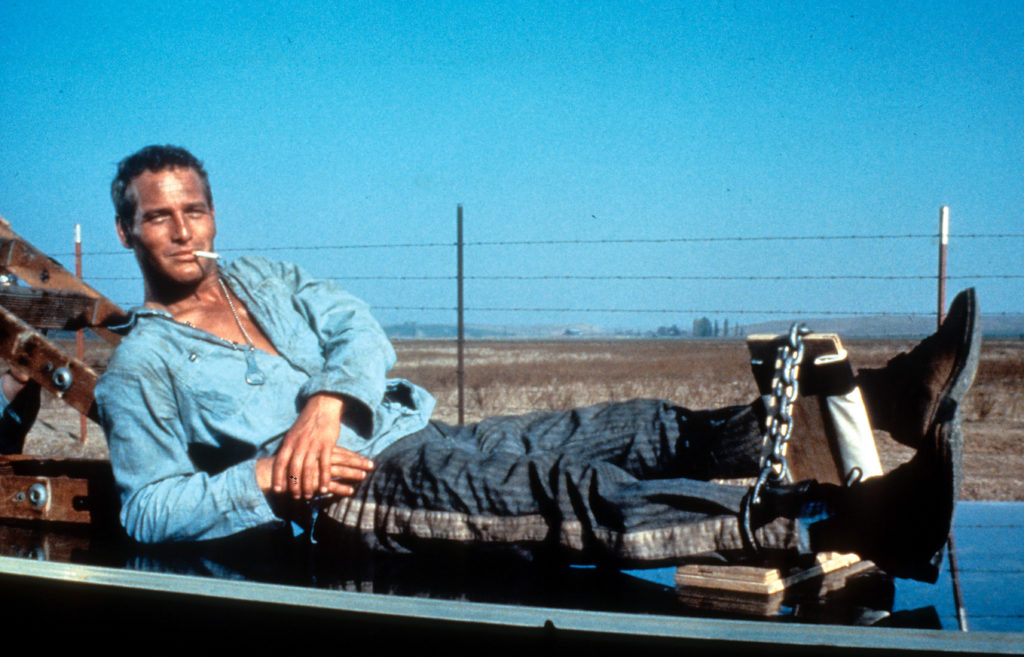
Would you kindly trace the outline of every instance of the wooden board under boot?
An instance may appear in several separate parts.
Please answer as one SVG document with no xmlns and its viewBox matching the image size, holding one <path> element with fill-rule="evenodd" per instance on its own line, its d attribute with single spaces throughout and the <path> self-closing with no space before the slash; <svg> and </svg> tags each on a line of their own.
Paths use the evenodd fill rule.
<svg viewBox="0 0 1024 657">
<path fill-rule="evenodd" d="M 843 587 L 849 577 L 874 567 L 873 562 L 861 560 L 856 554 L 822 553 L 817 555 L 813 566 L 788 568 L 739 565 L 719 565 L 691 564 L 678 567 L 675 577 L 676 591 L 680 600 L 689 606 L 701 609 L 749 615 L 773 616 L 798 603 L 819 600 L 829 593 Z"/>
</svg>

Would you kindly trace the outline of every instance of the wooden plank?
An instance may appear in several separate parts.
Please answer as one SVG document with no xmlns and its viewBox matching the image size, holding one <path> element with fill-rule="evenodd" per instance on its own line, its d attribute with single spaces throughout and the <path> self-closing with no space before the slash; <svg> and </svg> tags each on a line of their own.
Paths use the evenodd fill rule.
<svg viewBox="0 0 1024 657">
<path fill-rule="evenodd" d="M 815 565 L 809 567 L 786 569 L 750 566 L 686 564 L 677 568 L 675 579 L 676 585 L 697 588 L 714 588 L 737 591 L 743 591 L 761 595 L 769 595 L 810 578 L 826 574 L 859 562 L 860 558 L 856 554 L 824 553 L 816 555 Z"/>
<path fill-rule="evenodd" d="M 848 355 L 837 334 L 825 334 L 813 333 L 803 337 L 804 355 L 800 368 L 800 393 L 809 395 L 834 394 L 837 389 L 845 393 L 853 384 L 853 373 L 849 364 Z M 761 394 L 766 394 L 770 391 L 772 378 L 774 374 L 777 348 L 788 341 L 788 336 L 756 334 L 747 337 L 746 342 L 751 358 L 752 371 Z"/>
<path fill-rule="evenodd" d="M 5 308 L 0 307 L 0 358 L 27 371 L 31 378 L 76 409 L 98 422 L 98 416 L 92 392 L 99 377 L 90 367 L 63 352 L 44 337 Z"/>
<path fill-rule="evenodd" d="M 855 554 L 826 553 L 818 556 L 814 566 L 786 570 L 743 566 L 702 566 L 686 565 L 678 568 L 675 577 L 677 596 L 682 603 L 695 608 L 742 615 L 771 616 L 781 614 L 785 605 L 821 601 L 827 594 L 845 587 L 847 578 L 875 567 L 871 561 L 863 561 Z"/>
<path fill-rule="evenodd" d="M 43 290 L 19 286 L 0 286 L 0 305 L 8 309 L 28 324 L 38 329 L 67 330 L 77 330 L 83 328 L 89 328 L 98 302 L 79 293 L 51 290 Z"/>
<path fill-rule="evenodd" d="M 117 527 L 118 502 L 110 462 L 104 459 L 81 459 L 47 458 L 29 455 L 0 455 L 0 519 L 14 519 L 28 526 L 38 527 L 47 523 L 61 523 L 88 524 L 92 530 L 104 531 Z M 31 488 L 38 483 L 46 494 L 46 504 L 32 504 Z"/>
<path fill-rule="evenodd" d="M 6 475 L 0 477 L 0 518 L 7 518 L 23 520 L 82 523 L 88 524 L 91 520 L 91 514 L 87 504 L 82 503 L 89 495 L 89 480 L 65 477 L 41 477 Z"/>
<path fill-rule="evenodd" d="M 4 218 L 0 215 L 0 271 L 13 273 L 30 286 L 38 288 L 77 292 L 97 301 L 90 323 L 94 332 L 109 343 L 118 344 L 121 339 L 119 335 L 103 327 L 119 324 L 126 318 L 125 312 L 99 292 L 75 276 L 57 262 L 34 247 L 15 232 Z"/>
<path fill-rule="evenodd" d="M 829 418 L 824 393 L 845 392 L 853 385 L 853 375 L 847 352 L 837 334 L 809 334 L 803 338 L 805 347 L 804 357 L 799 376 L 799 395 L 792 409 L 793 430 L 785 451 L 792 481 L 815 480 L 826 483 L 843 484 L 844 475 Z M 752 370 L 761 395 L 769 394 L 775 367 L 776 350 L 787 340 L 786 336 L 757 334 L 747 337 L 747 346 L 750 354 Z"/>
<path fill-rule="evenodd" d="M 819 396 L 799 396 L 792 408 L 793 424 L 793 434 L 787 445 L 787 457 L 791 481 L 815 480 L 820 482 L 839 485 L 843 483 L 842 468 L 829 417 L 826 398 Z"/>
</svg>

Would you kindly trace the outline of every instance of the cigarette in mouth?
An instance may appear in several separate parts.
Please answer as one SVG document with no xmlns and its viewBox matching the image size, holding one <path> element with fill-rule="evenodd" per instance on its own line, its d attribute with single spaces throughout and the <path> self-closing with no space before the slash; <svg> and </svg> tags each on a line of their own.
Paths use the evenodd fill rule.
<svg viewBox="0 0 1024 657">
<path fill-rule="evenodd" d="M 217 253 L 209 251 L 197 250 L 192 252 L 196 257 L 212 259 L 218 259 L 221 257 Z"/>
</svg>

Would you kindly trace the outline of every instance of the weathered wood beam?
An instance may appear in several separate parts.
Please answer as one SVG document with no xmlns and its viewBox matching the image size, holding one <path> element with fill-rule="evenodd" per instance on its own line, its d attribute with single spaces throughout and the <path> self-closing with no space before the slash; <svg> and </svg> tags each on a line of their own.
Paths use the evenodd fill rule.
<svg viewBox="0 0 1024 657">
<path fill-rule="evenodd" d="M 0 307 L 0 358 L 27 371 L 34 380 L 77 410 L 98 422 L 98 417 L 93 392 L 98 377 L 94 370 L 75 358 L 69 356 L 34 329 L 5 308 Z"/>
<path fill-rule="evenodd" d="M 43 290 L 21 286 L 9 285 L 0 287 L 0 305 L 12 312 L 28 324 L 38 329 L 59 330 L 67 330 L 71 331 L 90 327 L 99 301 L 76 292 L 67 292 L 56 290 Z"/>
<path fill-rule="evenodd" d="M 119 324 L 127 315 L 114 303 L 70 272 L 57 262 L 34 247 L 15 232 L 4 218 L 0 215 L 0 271 L 12 273 L 32 287 L 53 290 L 61 290 L 80 293 L 97 301 L 89 322 L 95 333 L 108 342 L 117 345 L 120 341 L 119 335 L 103 327 Z"/>
</svg>

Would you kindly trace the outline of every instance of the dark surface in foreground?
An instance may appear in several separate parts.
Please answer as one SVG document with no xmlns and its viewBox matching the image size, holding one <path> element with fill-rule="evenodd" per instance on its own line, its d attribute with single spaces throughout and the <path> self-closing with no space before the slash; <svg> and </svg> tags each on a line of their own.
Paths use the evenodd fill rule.
<svg viewBox="0 0 1024 657">
<path fill-rule="evenodd" d="M 8 525 L 0 527 L 4 555 L 23 557 L 4 560 L 0 588 L 4 592 L 7 627 L 33 633 L 56 625 L 84 639 L 108 640 L 125 635 L 143 635 L 170 645 L 188 643 L 214 631 L 218 645 L 258 645 L 261 639 L 276 645 L 305 645 L 353 631 L 356 645 L 384 647 L 399 636 L 464 648 L 479 646 L 558 649 L 571 645 L 601 652 L 641 645 L 645 648 L 760 649 L 749 636 L 749 628 L 763 627 L 763 639 L 776 654 L 781 643 L 797 654 L 808 648 L 790 644 L 793 636 L 816 632 L 821 623 L 852 626 L 850 635 L 901 642 L 902 630 L 886 628 L 944 629 L 946 638 L 959 641 L 948 570 L 935 585 L 889 579 L 876 573 L 859 577 L 843 595 L 821 603 L 786 606 L 780 617 L 717 627 L 725 616 L 705 614 L 681 605 L 672 586 L 673 568 L 620 572 L 521 561 L 467 553 L 455 559 L 398 557 L 314 551 L 285 532 L 253 532 L 241 538 L 186 548 L 143 549 L 70 531 L 48 532 Z M 1024 503 L 961 503 L 956 517 L 956 537 L 969 626 L 979 639 L 991 632 L 1016 633 L 1006 638 L 1024 652 L 1024 577 L 1019 546 L 1024 544 Z M 38 561 L 111 566 L 123 585 L 97 587 L 86 574 L 57 581 L 16 575 L 19 562 L 27 568 Z M 513 617 L 518 609 L 558 616 L 543 609 L 596 611 L 601 633 L 568 631 L 557 626 L 525 627 Z M 702 617 L 701 626 L 722 634 L 716 640 L 632 636 L 643 620 L 672 633 Z M 409 604 L 427 610 L 453 604 L 468 618 L 416 618 L 402 615 Z M 384 600 L 379 612 L 355 613 L 349 605 L 361 599 Z M 231 588 L 255 582 L 276 585 L 231 593 Z M 164 584 L 141 586 L 155 572 Z M 193 587 L 198 582 L 198 593 L 183 594 L 176 586 Z M 909 639 L 905 649 L 921 649 Z M 728 644 L 730 636 L 744 643 Z"/>
</svg>

